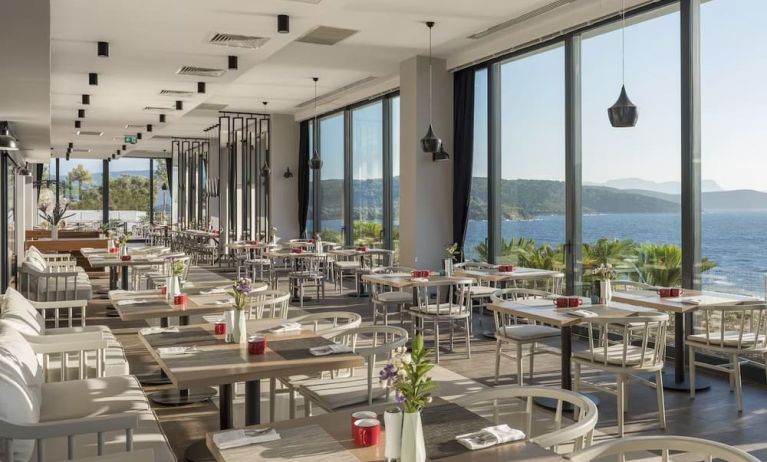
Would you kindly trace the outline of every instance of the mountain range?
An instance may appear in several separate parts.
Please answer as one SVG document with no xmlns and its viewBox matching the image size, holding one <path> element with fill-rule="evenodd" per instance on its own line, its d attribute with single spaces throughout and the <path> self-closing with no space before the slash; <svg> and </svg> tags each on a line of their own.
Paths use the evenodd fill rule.
<svg viewBox="0 0 767 462">
<path fill-rule="evenodd" d="M 623 178 L 610 180 L 603 183 L 584 182 L 584 185 L 591 186 L 603 186 L 617 189 L 628 190 L 642 190 L 670 194 L 680 194 L 681 190 L 681 183 L 676 181 L 662 182 L 657 182 L 636 178 Z M 722 188 L 713 180 L 709 180 L 703 179 L 701 183 L 701 188 L 703 192 L 711 192 L 722 191 Z"/>
</svg>

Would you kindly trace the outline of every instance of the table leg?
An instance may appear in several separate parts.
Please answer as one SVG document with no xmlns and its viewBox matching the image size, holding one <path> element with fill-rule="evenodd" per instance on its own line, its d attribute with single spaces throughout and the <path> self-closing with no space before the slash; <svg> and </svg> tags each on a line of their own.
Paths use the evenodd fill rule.
<svg viewBox="0 0 767 462">
<path fill-rule="evenodd" d="M 135 374 L 141 385 L 146 385 L 150 386 L 167 385 L 171 383 L 171 382 L 164 370 L 160 367 L 159 371 L 149 373 L 139 374 Z M 160 318 L 160 326 L 164 328 L 169 326 L 168 318 Z"/>
<path fill-rule="evenodd" d="M 245 381 L 246 390 L 245 391 L 245 426 L 253 425 L 257 425 L 261 423 L 260 408 L 261 395 L 260 384 L 260 380 Z"/>
<path fill-rule="evenodd" d="M 117 274 L 115 266 L 109 266 L 109 290 L 115 290 L 118 288 L 117 281 Z M 119 317 L 119 314 L 113 305 L 109 305 L 106 310 L 106 317 Z"/>
<path fill-rule="evenodd" d="M 675 349 L 674 364 L 674 373 L 663 373 L 663 381 L 664 389 L 675 391 L 689 392 L 690 388 L 686 367 L 685 360 L 687 356 L 685 341 L 688 331 L 692 331 L 692 313 L 674 313 L 674 345 Z M 698 376 L 696 379 L 696 391 L 702 391 L 710 388 L 710 383 Z M 654 381 L 653 377 L 650 381 Z"/>
<path fill-rule="evenodd" d="M 122 272 L 121 279 L 122 277 L 121 285 L 123 290 L 129 290 L 129 269 L 128 265 L 123 265 L 122 268 Z"/>
<path fill-rule="evenodd" d="M 220 430 L 226 430 L 234 427 L 233 416 L 233 384 L 220 384 L 219 389 L 220 428 Z M 185 451 L 184 457 L 187 462 L 216 462 L 208 448 L 204 439 L 191 444 Z"/>
</svg>

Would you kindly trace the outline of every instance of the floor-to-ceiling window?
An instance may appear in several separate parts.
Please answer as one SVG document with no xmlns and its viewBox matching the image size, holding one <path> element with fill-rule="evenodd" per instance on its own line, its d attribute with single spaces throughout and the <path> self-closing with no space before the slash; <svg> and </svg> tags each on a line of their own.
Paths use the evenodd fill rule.
<svg viewBox="0 0 767 462">
<path fill-rule="evenodd" d="M 707 289 L 761 295 L 765 293 L 765 275 L 767 267 L 761 248 L 767 223 L 767 181 L 765 177 L 767 142 L 762 134 L 767 118 L 763 108 L 767 105 L 767 94 L 764 90 L 763 77 L 767 68 L 767 57 L 752 46 L 764 43 L 767 37 L 763 19 L 767 11 L 767 3 L 761 0 L 714 0 L 701 4 L 701 82 L 702 104 L 701 111 L 702 133 L 702 254 L 708 267 L 717 265 L 702 274 L 703 287 Z"/>
<path fill-rule="evenodd" d="M 487 147 L 488 137 L 488 107 L 487 68 L 475 71 L 474 110 L 474 128 L 471 194 L 469 210 L 469 219 L 467 225 L 466 239 L 464 243 L 464 256 L 466 260 L 475 260 L 488 261 L 488 151 Z"/>
<path fill-rule="evenodd" d="M 152 201 L 149 181 L 150 171 L 150 160 L 143 158 L 122 158 L 110 161 L 109 174 L 109 220 L 117 220 L 125 224 L 129 232 L 138 224 L 149 223 L 149 211 Z"/>
<path fill-rule="evenodd" d="M 681 150 L 680 121 L 680 20 L 677 4 L 627 19 L 625 31 L 625 84 L 628 95 L 639 109 L 638 123 L 632 128 L 615 128 L 610 125 L 606 111 L 618 98 L 622 81 L 621 36 L 620 21 L 584 33 L 582 43 L 582 189 L 583 219 L 582 225 L 584 278 L 589 283 L 590 270 L 601 263 L 610 263 L 617 267 L 619 276 L 655 285 L 670 286 L 681 284 L 680 154 Z"/>
<path fill-rule="evenodd" d="M 153 196 L 154 222 L 161 224 L 167 223 L 170 219 L 171 213 L 172 199 L 170 193 L 168 170 L 168 159 L 155 159 L 152 161 L 154 173 L 153 186 Z M 205 189 L 207 180 L 207 168 L 204 175 L 205 181 L 201 182 L 200 187 Z M 208 216 L 205 212 L 205 205 L 203 205 L 203 217 Z"/>
<path fill-rule="evenodd" d="M 352 194 L 351 200 L 352 208 L 353 231 L 352 238 L 355 245 L 366 245 L 376 247 L 382 246 L 383 236 L 383 209 L 384 205 L 383 184 L 383 105 L 382 100 L 353 109 L 351 113 L 351 120 L 352 132 L 351 136 L 352 158 L 351 166 Z"/>
<path fill-rule="evenodd" d="M 307 218 L 306 232 L 308 236 L 312 236 L 316 232 L 320 232 L 315 227 L 314 213 L 316 196 L 315 191 L 315 170 L 311 169 L 309 171 L 309 196 Z M 301 154 L 311 159 L 314 149 L 314 121 L 308 121 L 308 145 L 307 152 Z"/>
<path fill-rule="evenodd" d="M 99 159 L 80 159 L 70 158 L 69 160 L 63 159 L 51 159 L 48 168 L 51 182 L 47 191 L 41 187 L 40 201 L 45 205 L 55 206 L 55 192 L 58 186 L 60 202 L 68 207 L 68 214 L 72 215 L 66 222 L 80 224 L 88 226 L 96 226 L 102 222 L 103 196 L 103 161 Z M 56 164 L 57 160 L 59 164 L 59 176 L 56 178 Z"/>
<path fill-rule="evenodd" d="M 344 113 L 341 112 L 319 120 L 319 138 L 320 155 L 323 162 L 320 177 L 320 203 L 315 205 L 321 207 L 319 211 L 322 240 L 343 244 L 345 240 L 344 214 L 345 202 L 344 184 L 345 160 Z"/>
<path fill-rule="evenodd" d="M 392 173 L 391 185 L 392 217 L 392 249 L 398 252 L 399 246 L 400 234 L 399 230 L 400 204 L 400 99 L 398 95 L 390 99 L 391 117 L 390 131 L 391 137 L 391 151 Z"/>
</svg>

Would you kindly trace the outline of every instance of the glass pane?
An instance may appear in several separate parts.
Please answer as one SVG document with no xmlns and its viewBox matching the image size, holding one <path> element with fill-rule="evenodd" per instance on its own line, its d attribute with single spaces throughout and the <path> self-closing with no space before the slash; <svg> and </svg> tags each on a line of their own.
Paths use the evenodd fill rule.
<svg viewBox="0 0 767 462">
<path fill-rule="evenodd" d="M 154 213 L 154 217 L 155 223 L 164 224 L 170 220 L 171 206 L 172 202 L 169 187 L 167 169 L 167 159 L 155 159 L 153 163 L 154 165 L 154 189 L 153 193 Z M 205 183 L 202 183 L 201 187 L 205 187 Z M 205 214 L 202 219 L 205 220 Z"/>
<path fill-rule="evenodd" d="M 609 122 L 606 111 L 616 100 L 621 89 L 621 31 L 618 22 L 596 31 L 582 41 L 583 194 L 583 269 L 586 291 L 590 290 L 593 277 L 590 270 L 601 264 L 611 264 L 616 267 L 619 278 L 664 286 L 681 285 L 680 174 L 680 79 L 679 12 L 669 7 L 628 21 L 625 31 L 625 84 L 628 95 L 640 110 L 638 122 L 635 128 L 613 128 Z"/>
<path fill-rule="evenodd" d="M 396 255 L 398 255 L 400 235 L 399 227 L 400 211 L 400 97 L 396 96 L 391 99 L 391 129 L 392 175 L 391 189 L 392 199 L 392 223 L 393 227 L 392 232 L 392 245 Z M 394 261 L 399 261 L 396 257 Z"/>
<path fill-rule="evenodd" d="M 702 280 L 704 288 L 762 296 L 765 292 L 765 271 L 764 252 L 754 251 L 760 247 L 767 224 L 767 184 L 764 177 L 765 155 L 767 143 L 762 133 L 767 117 L 763 109 L 767 103 L 767 94 L 764 90 L 763 78 L 767 65 L 767 56 L 743 44 L 762 44 L 767 38 L 763 20 L 767 4 L 760 0 L 716 0 L 703 3 L 701 8 L 702 136 L 702 254 L 704 258 Z"/>
<path fill-rule="evenodd" d="M 564 47 L 558 46 L 518 58 L 501 65 L 501 127 L 502 145 L 500 198 L 502 221 L 501 227 L 502 239 L 501 255 L 495 260 L 526 267 L 554 270 L 561 270 L 564 265 L 563 249 L 565 228 L 564 213 L 565 208 L 564 167 L 565 155 L 564 132 Z"/>
<path fill-rule="evenodd" d="M 149 159 L 131 158 L 122 158 L 110 161 L 109 170 L 109 220 L 118 220 L 125 224 L 128 232 L 133 232 L 133 228 L 138 224 L 148 223 L 149 218 L 148 213 L 150 205 L 149 172 L 150 172 Z"/>
<path fill-rule="evenodd" d="M 483 69 L 475 72 L 474 123 L 474 133 L 471 196 L 466 237 L 464 244 L 464 258 L 468 261 L 488 261 L 487 239 L 488 235 L 488 154 L 487 150 L 488 130 L 487 117 L 488 113 L 487 100 L 487 70 Z"/>
<path fill-rule="evenodd" d="M 66 221 L 70 223 L 76 223 L 96 227 L 102 222 L 102 189 L 103 161 L 99 159 L 59 159 L 59 193 L 61 202 L 69 205 L 68 213 L 75 214 Z M 51 160 L 50 167 L 51 178 L 55 178 L 55 160 Z M 55 186 L 50 187 L 55 191 Z"/>
<path fill-rule="evenodd" d="M 320 200 L 320 218 L 322 230 L 322 240 L 344 244 L 344 113 L 339 113 L 320 120 L 320 153 L 323 163 L 321 171 Z"/>
<path fill-rule="evenodd" d="M 378 102 L 353 110 L 351 114 L 352 120 L 352 172 L 353 240 L 355 245 L 365 245 L 373 247 L 381 247 L 383 238 L 383 103 Z"/>
<path fill-rule="evenodd" d="M 309 197 L 307 219 L 306 231 L 309 236 L 316 232 L 314 224 L 315 193 L 314 185 L 315 183 L 314 179 L 315 171 L 310 169 L 309 180 Z M 308 150 L 304 155 L 311 159 L 314 147 L 314 125 L 312 120 L 308 124 Z"/>
</svg>

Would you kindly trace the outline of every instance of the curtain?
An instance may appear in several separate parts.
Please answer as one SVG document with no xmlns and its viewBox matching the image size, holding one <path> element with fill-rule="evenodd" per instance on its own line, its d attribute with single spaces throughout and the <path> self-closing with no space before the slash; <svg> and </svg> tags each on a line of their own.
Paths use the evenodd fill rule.
<svg viewBox="0 0 767 462">
<path fill-rule="evenodd" d="M 475 71 L 472 67 L 454 73 L 454 148 L 453 189 L 453 241 L 459 244 L 462 253 L 467 230 L 472 178 L 474 131 L 474 103 Z"/>
<path fill-rule="evenodd" d="M 308 153 L 309 139 L 309 124 L 307 120 L 300 123 L 299 136 L 299 155 L 298 170 L 298 219 L 301 238 L 306 238 L 306 231 L 310 193 L 309 189 L 310 185 L 309 152 Z"/>
</svg>

